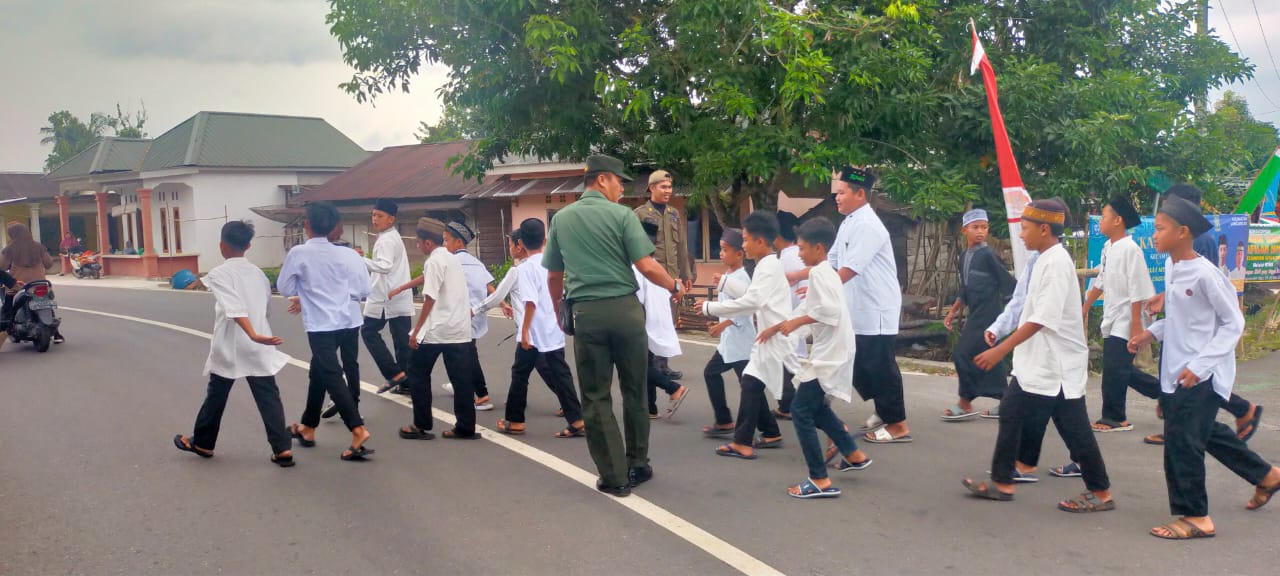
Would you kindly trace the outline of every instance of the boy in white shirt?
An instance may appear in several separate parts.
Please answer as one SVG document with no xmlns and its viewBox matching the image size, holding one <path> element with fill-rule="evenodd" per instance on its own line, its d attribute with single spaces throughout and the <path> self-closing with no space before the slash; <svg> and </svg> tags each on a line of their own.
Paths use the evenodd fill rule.
<svg viewBox="0 0 1280 576">
<path fill-rule="evenodd" d="M 1009 338 L 975 358 L 974 363 L 983 370 L 989 370 L 1012 351 L 1014 380 L 1001 401 L 999 431 L 992 461 L 990 482 L 977 482 L 967 478 L 962 482 L 973 494 L 986 499 L 1008 501 L 1015 497 L 1015 461 L 1023 454 L 1022 446 L 1026 426 L 1045 427 L 1048 415 L 1053 418 L 1074 461 L 1079 463 L 1088 491 L 1079 498 L 1060 502 L 1058 508 L 1068 512 L 1099 512 L 1115 509 L 1103 459 L 1090 425 L 1084 396 L 1088 365 L 1088 351 L 1079 306 L 1081 299 L 1072 258 L 1059 241 L 1066 222 L 1067 207 L 1058 198 L 1031 202 L 1023 212 L 1021 237 L 1028 250 L 1040 252 L 1030 279 L 1018 328 Z"/>
<path fill-rule="evenodd" d="M 723 374 L 732 369 L 741 383 L 751 349 L 757 334 L 751 316 L 748 314 L 723 318 L 707 330 L 711 336 L 720 338 L 716 351 L 708 362 L 703 373 L 716 422 L 701 429 L 706 437 L 721 438 L 732 436 L 734 430 L 733 417 L 725 398 Z M 722 263 L 728 268 L 728 273 L 716 275 L 717 296 L 719 303 L 735 300 L 743 295 L 752 280 L 743 267 L 743 235 L 741 229 L 729 228 L 723 230 L 720 242 Z"/>
<path fill-rule="evenodd" d="M 1102 251 L 1099 274 L 1087 294 L 1082 313 L 1086 326 L 1090 309 L 1100 296 L 1105 299 L 1101 330 L 1104 339 L 1101 418 L 1092 425 L 1096 432 L 1128 431 L 1134 429 L 1126 415 L 1126 394 L 1129 387 L 1151 399 L 1159 397 L 1159 380 L 1134 367 L 1134 355 L 1128 351 L 1128 341 L 1144 331 L 1142 307 L 1155 293 L 1143 251 L 1129 235 L 1128 230 L 1141 224 L 1140 216 L 1127 196 L 1120 194 L 1113 197 L 1103 208 L 1099 226 L 1101 232 L 1109 238 Z"/>
<path fill-rule="evenodd" d="M 638 289 L 636 294 L 644 309 L 648 351 L 648 368 L 646 377 L 648 394 L 648 409 L 650 420 L 660 419 L 657 404 L 657 389 L 661 389 L 669 395 L 669 404 L 664 416 L 671 418 L 687 396 L 688 388 L 675 381 L 667 361 L 682 354 L 672 313 L 672 298 L 669 292 L 649 281 L 633 266 Z M 641 225 L 652 242 L 657 243 L 657 225 L 642 220 Z"/>
<path fill-rule="evenodd" d="M 494 291 L 492 275 L 482 262 L 466 250 L 466 246 L 476 237 L 474 231 L 463 222 L 451 222 L 447 224 L 444 236 L 446 247 L 457 257 L 466 277 L 470 305 L 474 307 Z M 476 411 L 487 411 L 493 409 L 476 344 L 478 340 L 488 333 L 488 317 L 484 314 L 477 314 L 472 316 L 472 340 L 467 348 L 472 367 L 468 370 L 475 376 L 474 385 Z"/>
<path fill-rule="evenodd" d="M 741 384 L 741 391 L 737 422 L 732 442 L 719 446 L 716 455 L 752 460 L 757 459 L 756 448 L 776 448 L 782 444 L 782 436 L 765 395 L 766 386 L 776 399 L 781 396 L 784 363 L 794 350 L 794 343 L 788 338 L 775 338 L 754 344 Z M 757 262 L 751 283 L 744 294 L 736 300 L 721 302 L 709 302 L 701 298 L 696 305 L 708 316 L 730 317 L 752 312 L 757 326 L 772 326 L 787 319 L 792 311 L 789 284 L 771 244 L 777 235 L 777 218 L 771 213 L 755 210 L 743 220 L 744 251 Z M 762 433 L 757 441 L 753 435 L 758 427 Z"/>
<path fill-rule="evenodd" d="M 259 268 L 244 258 L 254 234 L 252 226 L 244 221 L 231 221 L 222 226 L 220 250 L 225 262 L 209 271 L 202 281 L 215 297 L 215 319 L 210 351 L 203 372 L 209 379 L 206 397 L 197 416 L 192 437 L 176 435 L 173 442 L 177 448 L 207 458 L 212 457 L 219 432 L 221 420 L 231 388 L 237 378 L 246 378 L 263 421 L 272 452 L 271 461 L 282 467 L 294 466 L 290 438 L 275 376 L 288 363 L 288 357 L 276 348 L 283 342 L 281 338 L 273 336 L 267 320 L 271 295 L 270 282 Z"/>
<path fill-rule="evenodd" d="M 1221 402 L 1230 396 L 1236 370 L 1234 349 L 1244 330 L 1244 319 L 1239 309 L 1234 286 L 1225 275 L 1193 250 L 1194 239 L 1212 227 L 1197 207 L 1177 197 L 1166 197 L 1157 215 L 1153 237 L 1156 249 L 1169 255 L 1166 265 L 1165 317 L 1128 342 L 1131 354 L 1154 339 L 1162 340 L 1160 404 L 1164 413 L 1164 463 L 1171 513 L 1181 518 L 1150 530 L 1154 537 L 1179 540 L 1213 537 L 1217 531 L 1208 513 L 1204 460 L 1205 451 L 1256 488 L 1245 509 L 1260 510 L 1280 488 L 1280 471 L 1251 450 L 1232 430 L 1214 419 Z"/>
<path fill-rule="evenodd" d="M 455 389 L 454 402 L 455 427 L 442 433 L 445 439 L 473 439 L 481 437 L 475 430 L 476 419 L 473 399 L 473 375 L 466 373 L 470 363 L 466 347 L 472 339 L 471 318 L 465 275 L 456 257 L 443 245 L 444 223 L 436 219 L 423 217 L 419 219 L 415 232 L 418 238 L 418 249 L 427 256 L 423 268 L 423 306 L 411 335 L 410 346 L 413 350 L 408 373 L 413 409 L 413 424 L 399 429 L 400 438 L 416 440 L 431 440 L 436 436 L 429 430 L 433 428 L 431 374 L 437 359 L 442 356 L 447 374 Z"/>
<path fill-rule="evenodd" d="M 382 393 L 403 385 L 408 381 L 405 372 L 409 362 L 408 332 L 411 326 L 414 311 L 412 294 L 390 293 L 392 289 L 409 281 L 410 277 L 409 265 L 404 243 L 397 226 L 398 205 L 390 199 L 378 198 L 371 213 L 371 231 L 378 235 L 371 249 L 371 257 L 363 259 L 371 277 L 371 292 L 364 305 L 361 335 L 367 349 L 386 383 L 377 392 Z M 394 352 L 388 350 L 380 332 L 389 323 Z"/>
<path fill-rule="evenodd" d="M 797 234 L 798 218 L 791 213 L 779 211 L 777 215 L 779 222 L 779 234 L 773 243 L 784 271 L 788 274 L 804 270 L 806 267 L 800 255 L 797 243 Z M 794 376 L 790 371 L 784 369 L 783 394 L 774 413 L 779 420 L 791 420 L 791 407 L 796 391 Z M 793 309 L 799 307 L 802 300 L 801 296 L 807 288 L 808 280 L 802 280 L 791 286 L 791 296 Z M 798 358 L 806 358 L 808 351 L 807 343 L 798 339 L 795 352 Z"/>
<path fill-rule="evenodd" d="M 799 382 L 793 404 L 793 422 L 808 468 L 808 476 L 805 481 L 788 489 L 789 496 L 802 499 L 838 497 L 842 491 L 833 485 L 827 475 L 827 460 L 817 435 L 818 428 L 826 433 L 844 457 L 836 466 L 839 471 L 863 470 L 872 463 L 870 457 L 860 450 L 844 424 L 830 407 L 828 396 L 848 402 L 852 400 L 853 366 L 856 348 L 855 338 L 839 275 L 833 268 L 826 266 L 828 248 L 835 240 L 836 228 L 826 219 L 815 217 L 799 228 L 800 254 L 805 264 L 814 267 L 810 274 L 806 298 L 790 319 L 763 330 L 757 340 L 765 342 L 779 333 L 799 339 L 811 333 L 814 347 L 805 358 L 794 354 L 791 360 L 796 367 L 796 378 Z"/>
<path fill-rule="evenodd" d="M 511 291 L 513 311 L 517 325 L 518 338 L 504 418 L 497 421 L 496 427 L 499 432 L 512 435 L 523 435 L 526 431 L 526 413 L 529 377 L 535 369 L 559 401 L 567 427 L 554 435 L 559 439 L 585 436 L 581 406 L 576 394 L 570 369 L 565 359 L 565 336 L 558 323 L 552 305 L 545 269 L 541 267 L 546 234 L 545 224 L 537 218 L 523 220 L 511 238 L 524 260 L 508 272 L 508 276 L 516 275 L 515 286 Z"/>
</svg>

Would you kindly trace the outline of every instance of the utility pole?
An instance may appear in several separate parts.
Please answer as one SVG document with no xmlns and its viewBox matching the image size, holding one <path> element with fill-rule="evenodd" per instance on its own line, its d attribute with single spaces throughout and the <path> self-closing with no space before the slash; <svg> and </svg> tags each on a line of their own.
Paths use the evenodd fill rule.
<svg viewBox="0 0 1280 576">
<path fill-rule="evenodd" d="M 1196 34 L 1200 36 L 1207 36 L 1209 27 L 1208 20 L 1209 4 L 1210 0 L 1198 0 L 1198 8 L 1196 16 Z M 1208 89 L 1207 86 L 1197 92 L 1194 97 L 1193 104 L 1197 119 L 1202 119 L 1208 112 L 1207 93 Z"/>
</svg>

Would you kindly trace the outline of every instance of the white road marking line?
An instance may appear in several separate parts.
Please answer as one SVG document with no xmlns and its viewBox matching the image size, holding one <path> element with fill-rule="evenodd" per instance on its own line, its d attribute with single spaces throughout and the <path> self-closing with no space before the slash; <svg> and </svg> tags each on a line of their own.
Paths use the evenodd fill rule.
<svg viewBox="0 0 1280 576">
<path fill-rule="evenodd" d="M 508 436 L 477 425 L 477 432 L 484 432 L 482 439 L 518 454 L 588 488 L 591 493 L 623 506 L 656 524 L 744 574 L 751 576 L 783 576 L 782 572 L 656 504 L 635 494 L 625 498 L 617 498 L 600 493 L 595 487 L 596 475 L 554 455 Z M 168 323 L 132 316 L 63 306 L 61 310 L 101 316 L 163 328 L 210 340 L 213 334 Z M 377 386 L 361 380 L 361 388 L 377 398 L 411 408 L 409 401 L 403 397 L 376 395 Z M 456 423 L 454 415 L 433 407 L 433 417 L 451 426 Z M 309 363 L 290 357 L 288 364 L 306 370 L 310 368 Z"/>
</svg>

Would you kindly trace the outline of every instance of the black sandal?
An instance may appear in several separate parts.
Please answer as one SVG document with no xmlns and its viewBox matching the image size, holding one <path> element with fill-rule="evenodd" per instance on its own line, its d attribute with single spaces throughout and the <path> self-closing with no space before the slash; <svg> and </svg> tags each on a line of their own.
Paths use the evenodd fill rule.
<svg viewBox="0 0 1280 576">
<path fill-rule="evenodd" d="M 476 432 L 468 436 L 463 436 L 458 434 L 454 428 L 450 430 L 447 430 L 442 433 L 442 437 L 446 439 L 452 439 L 471 440 L 480 439 L 481 437 L 480 433 Z"/>
<path fill-rule="evenodd" d="M 309 440 L 302 436 L 300 429 L 300 424 L 295 423 L 288 427 L 292 438 L 298 440 L 301 446 L 309 448 L 315 446 L 316 444 L 314 440 Z"/>
<path fill-rule="evenodd" d="M 368 449 L 363 446 L 357 447 L 353 446 L 339 456 L 344 461 L 366 461 L 368 456 L 373 454 L 375 450 Z"/>
<path fill-rule="evenodd" d="M 419 428 L 415 426 L 409 426 L 399 429 L 399 435 L 402 439 L 419 440 L 431 440 L 435 439 L 434 433 Z"/>
<path fill-rule="evenodd" d="M 979 484 L 970 479 L 966 478 L 961 482 L 974 496 L 990 500 L 1001 501 L 1013 501 L 1014 495 L 999 491 L 994 485 L 987 483 L 982 483 L 986 488 L 979 488 Z"/>
<path fill-rule="evenodd" d="M 291 467 L 295 465 L 292 455 L 288 456 L 281 456 L 277 454 L 273 454 L 271 457 L 271 462 L 272 462 L 283 468 Z"/>
<path fill-rule="evenodd" d="M 174 436 L 173 440 L 175 447 L 182 451 L 193 453 L 204 458 L 211 458 L 214 456 L 212 452 L 204 452 L 199 450 L 191 443 L 185 440 L 183 436 L 180 434 Z"/>
<path fill-rule="evenodd" d="M 561 431 L 554 434 L 554 437 L 564 439 L 585 436 L 585 426 L 574 428 L 576 427 L 569 426 Z"/>
</svg>

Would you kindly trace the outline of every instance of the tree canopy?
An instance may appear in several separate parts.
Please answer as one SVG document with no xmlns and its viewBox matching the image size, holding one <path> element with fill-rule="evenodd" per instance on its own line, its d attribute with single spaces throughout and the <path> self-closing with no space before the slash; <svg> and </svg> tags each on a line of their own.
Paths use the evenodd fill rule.
<svg viewBox="0 0 1280 576">
<path fill-rule="evenodd" d="M 751 196 L 758 206 L 773 206 L 778 191 L 827 181 L 833 166 L 848 162 L 879 167 L 887 193 L 923 220 L 952 219 L 970 202 L 1004 213 L 982 80 L 967 75 L 971 52 L 968 22 L 972 19 L 998 74 L 1002 107 L 1023 177 L 1033 197 L 1061 196 L 1077 208 L 1119 191 L 1149 196 L 1153 177 L 1191 181 L 1218 191 L 1223 177 L 1250 165 L 1241 155 L 1262 142 L 1240 143 L 1226 108 L 1239 111 L 1238 100 L 1197 121 L 1189 106 L 1195 95 L 1250 76 L 1253 68 L 1214 36 L 1193 33 L 1196 0 L 877 0 L 863 1 L 681 0 L 547 1 L 535 0 L 330 0 L 329 25 L 356 75 L 342 87 L 362 102 L 390 90 L 408 90 L 422 63 L 447 64 L 450 80 L 441 90 L 449 129 L 475 137 L 475 145 L 455 168 L 478 177 L 506 154 L 577 159 L 598 151 L 672 171 L 695 188 L 694 200 L 722 209 Z M 719 209 L 721 219 L 734 220 L 734 211 Z"/>
<path fill-rule="evenodd" d="M 143 130 L 147 117 L 145 106 L 136 113 L 125 112 L 117 102 L 115 115 L 93 112 L 86 123 L 67 110 L 53 112 L 48 119 L 48 125 L 40 129 L 41 145 L 52 145 L 52 149 L 47 157 L 44 168 L 47 173 L 86 149 L 103 136 L 107 128 L 112 129 L 117 137 L 138 138 L 145 138 L 146 134 Z"/>
</svg>

